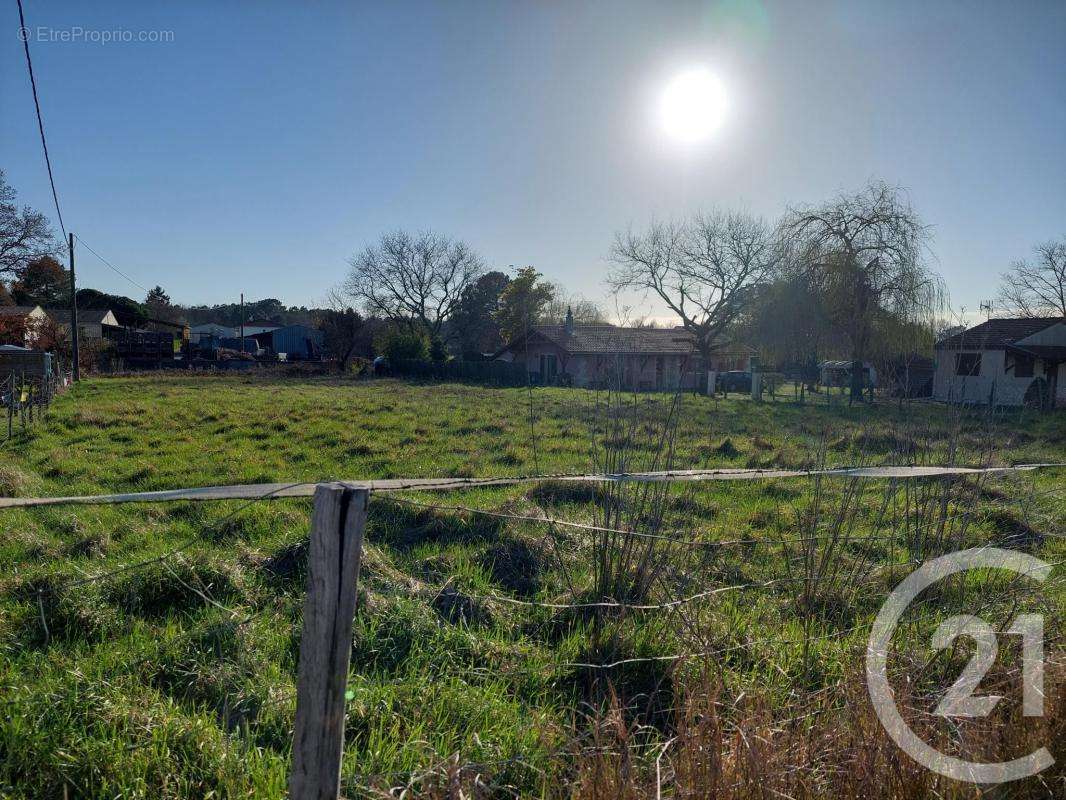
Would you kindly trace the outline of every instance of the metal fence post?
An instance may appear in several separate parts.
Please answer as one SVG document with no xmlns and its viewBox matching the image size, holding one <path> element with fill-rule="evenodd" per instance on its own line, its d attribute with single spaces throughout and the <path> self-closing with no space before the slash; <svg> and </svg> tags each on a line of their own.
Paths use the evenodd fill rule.
<svg viewBox="0 0 1066 800">
<path fill-rule="evenodd" d="M 293 800 L 335 800 L 339 797 L 341 760 L 344 740 L 345 694 L 350 656 L 358 574 L 369 496 L 369 489 L 354 484 L 324 483 L 316 486 L 308 556 L 308 591 L 305 599 L 297 684 L 297 703 L 294 731 L 292 764 L 289 780 L 289 797 Z"/>
</svg>

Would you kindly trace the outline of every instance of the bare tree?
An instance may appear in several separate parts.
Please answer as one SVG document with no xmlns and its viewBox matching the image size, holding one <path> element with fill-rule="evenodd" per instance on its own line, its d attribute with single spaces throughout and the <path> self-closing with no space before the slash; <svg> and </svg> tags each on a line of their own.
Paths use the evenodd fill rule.
<svg viewBox="0 0 1066 800">
<path fill-rule="evenodd" d="M 608 280 L 614 291 L 635 290 L 654 293 L 680 318 L 682 326 L 695 336 L 695 350 L 702 356 L 705 371 L 715 346 L 728 327 L 737 319 L 751 299 L 755 288 L 772 277 L 780 263 L 782 252 L 778 239 L 770 226 L 760 219 L 741 213 L 718 212 L 699 216 L 681 223 L 653 224 L 645 234 L 626 233 L 617 235 L 611 254 L 615 267 Z"/>
<path fill-rule="evenodd" d="M 1035 261 L 1019 261 L 1013 264 L 1010 271 L 1001 275 L 1000 298 L 1013 312 L 1021 316 L 1066 316 L 1066 236 L 1058 241 L 1048 241 L 1034 248 L 1037 257 Z"/>
<path fill-rule="evenodd" d="M 464 243 L 433 232 L 423 232 L 415 236 L 403 230 L 384 234 L 376 245 L 370 245 L 350 260 L 351 269 L 343 288 L 348 296 L 363 304 L 368 313 L 381 315 L 398 323 L 439 336 L 445 323 L 456 309 L 464 290 L 485 271 L 479 256 Z"/>
<path fill-rule="evenodd" d="M 0 280 L 19 278 L 29 264 L 44 257 L 57 255 L 61 250 L 56 244 L 47 219 L 43 214 L 28 207 L 18 208 L 14 189 L 7 183 L 3 171 L 0 169 Z"/>
<path fill-rule="evenodd" d="M 313 311 L 312 320 L 315 325 L 323 334 L 324 350 L 339 372 L 345 373 L 352 358 L 361 345 L 366 343 L 368 333 L 365 329 L 365 321 L 345 300 L 340 291 L 332 288 L 326 295 L 324 307 Z"/>
<path fill-rule="evenodd" d="M 941 278 L 925 266 L 924 257 L 928 231 L 899 190 L 881 182 L 872 182 L 858 193 L 839 197 L 821 206 L 800 208 L 792 211 L 786 227 L 796 238 L 804 262 L 826 303 L 827 311 L 833 323 L 848 340 L 853 364 L 851 372 L 851 398 L 861 401 L 863 388 L 863 363 L 869 352 L 876 314 L 885 311 L 904 321 L 920 321 L 931 317 L 943 304 L 944 291 Z"/>
<path fill-rule="evenodd" d="M 593 324 L 606 322 L 606 316 L 595 302 L 586 299 L 577 294 L 570 294 L 560 282 L 552 283 L 553 296 L 548 302 L 542 313 L 542 320 L 547 324 L 558 323 L 566 318 L 568 309 L 577 324 Z"/>
</svg>

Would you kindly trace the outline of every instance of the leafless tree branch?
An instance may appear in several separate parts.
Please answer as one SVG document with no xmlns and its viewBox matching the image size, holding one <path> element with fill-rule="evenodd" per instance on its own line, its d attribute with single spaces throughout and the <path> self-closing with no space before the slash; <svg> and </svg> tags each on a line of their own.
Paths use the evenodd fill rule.
<svg viewBox="0 0 1066 800">
<path fill-rule="evenodd" d="M 1036 261 L 1017 261 L 1009 271 L 1001 275 L 1000 299 L 1010 311 L 1021 316 L 1066 316 L 1066 236 L 1058 241 L 1048 241 L 1034 248 Z"/>
<path fill-rule="evenodd" d="M 434 335 L 440 335 L 444 329 L 444 324 L 456 309 L 464 290 L 485 271 L 480 257 L 464 243 L 433 232 L 422 232 L 415 236 L 405 231 L 396 231 L 382 236 L 377 244 L 368 246 L 349 261 L 351 268 L 343 287 L 345 294 L 363 305 L 369 314 L 383 316 L 393 321 L 423 328 Z"/>
</svg>

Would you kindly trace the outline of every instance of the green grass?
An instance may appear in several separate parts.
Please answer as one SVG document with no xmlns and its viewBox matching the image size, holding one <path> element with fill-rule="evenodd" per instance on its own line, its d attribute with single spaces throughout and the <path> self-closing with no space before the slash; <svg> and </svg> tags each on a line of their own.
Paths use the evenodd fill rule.
<svg viewBox="0 0 1066 800">
<path fill-rule="evenodd" d="M 82 506 L 0 511 L 0 797 L 278 797 L 284 790 L 293 713 L 309 502 L 281 499 L 242 507 L 236 503 Z M 590 537 L 562 528 L 551 545 L 544 526 L 403 506 L 376 499 L 371 506 L 352 659 L 345 767 L 348 794 L 397 781 L 459 753 L 462 762 L 492 763 L 493 781 L 534 793 L 553 794 L 568 762 L 556 754 L 583 727 L 582 714 L 605 699 L 602 676 L 567 664 L 725 648 L 716 663 L 734 695 L 756 689 L 783 706 L 796 687 L 817 690 L 850 674 L 871 617 L 901 571 L 888 572 L 845 598 L 819 598 L 819 614 L 804 616 L 790 587 L 721 594 L 678 615 L 632 614 L 597 625 L 578 611 L 518 607 L 490 597 L 568 601 L 589 588 Z M 87 494 L 221 484 L 394 477 L 483 476 L 588 471 L 602 416 L 584 390 L 536 389 L 532 438 L 527 391 L 450 384 L 150 376 L 87 381 L 57 400 L 39 426 L 0 447 L 0 495 Z M 942 462 L 953 455 L 960 463 L 1061 461 L 1066 450 L 1066 418 L 1014 412 L 991 419 L 934 406 L 763 403 L 684 397 L 673 455 L 676 467 Z M 691 540 L 795 538 L 813 491 L 805 481 L 710 483 L 670 489 L 670 525 Z M 1061 531 L 1066 509 L 1060 471 L 983 481 L 965 537 L 973 545 L 1019 531 Z M 737 546 L 679 550 L 652 599 L 664 600 L 716 586 L 771 580 L 784 574 L 781 547 Z M 552 483 L 411 498 L 593 522 L 597 493 L 588 487 Z M 610 671 L 613 687 L 653 725 L 684 681 L 668 662 L 643 662 Z M 844 553 L 851 563 L 870 555 L 899 565 L 914 557 L 899 538 Z M 877 534 L 874 510 L 884 488 L 868 481 L 856 514 L 858 531 Z M 652 437 L 669 397 L 634 398 L 644 438 Z M 189 546 L 166 560 L 90 582 L 79 581 L 166 553 L 185 541 Z M 1052 561 L 1066 556 L 1062 539 L 1048 538 L 1034 551 Z M 805 617 L 819 634 L 805 660 L 800 644 Z M 744 646 L 773 636 L 774 644 Z"/>
</svg>

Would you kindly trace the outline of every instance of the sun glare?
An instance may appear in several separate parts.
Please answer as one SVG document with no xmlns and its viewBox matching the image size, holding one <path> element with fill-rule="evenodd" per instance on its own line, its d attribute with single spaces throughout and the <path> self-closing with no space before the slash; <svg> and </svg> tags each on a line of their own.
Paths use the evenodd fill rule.
<svg viewBox="0 0 1066 800">
<path fill-rule="evenodd" d="M 722 126 L 726 114 L 727 100 L 724 87 L 720 79 L 709 70 L 700 68 L 677 75 L 668 83 L 661 97 L 660 113 L 663 129 L 671 138 L 684 143 L 697 143 L 706 139 Z"/>
</svg>

